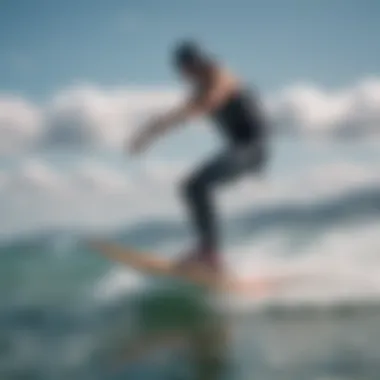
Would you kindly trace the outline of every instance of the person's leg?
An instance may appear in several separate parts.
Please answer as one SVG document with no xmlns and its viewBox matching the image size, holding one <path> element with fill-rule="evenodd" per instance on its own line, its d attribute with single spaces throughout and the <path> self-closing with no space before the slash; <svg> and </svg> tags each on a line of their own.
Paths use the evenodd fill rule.
<svg viewBox="0 0 380 380">
<path fill-rule="evenodd" d="M 218 244 L 216 225 L 216 216 L 211 192 L 217 178 L 221 178 L 224 173 L 223 169 L 222 158 L 217 157 L 196 171 L 187 179 L 183 185 L 183 193 L 190 218 L 198 240 L 198 248 L 200 252 L 208 253 L 208 255 L 215 254 Z"/>
<path fill-rule="evenodd" d="M 215 209 L 213 201 L 213 190 L 217 186 L 235 179 L 246 172 L 257 169 L 262 161 L 262 149 L 258 146 L 252 146 L 244 149 L 232 149 L 222 153 L 193 173 L 186 181 L 183 187 L 183 191 L 195 231 L 199 238 L 199 252 L 205 260 L 217 260 L 216 256 L 219 246 L 219 242 Z"/>
</svg>

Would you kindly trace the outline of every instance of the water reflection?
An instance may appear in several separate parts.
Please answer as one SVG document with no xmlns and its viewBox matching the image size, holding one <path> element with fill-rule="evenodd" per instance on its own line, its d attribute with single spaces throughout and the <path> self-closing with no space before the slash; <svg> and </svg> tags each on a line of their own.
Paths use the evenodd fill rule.
<svg viewBox="0 0 380 380">
<path fill-rule="evenodd" d="M 120 345 L 118 352 L 114 357 L 114 370 L 119 371 L 124 367 L 140 378 L 146 376 L 155 365 L 155 380 L 159 372 L 157 366 L 161 367 L 162 372 L 166 372 L 166 376 L 174 376 L 173 378 L 183 378 L 197 380 L 219 380 L 228 369 L 227 355 L 228 343 L 228 332 L 226 320 L 213 308 L 209 305 L 206 294 L 171 290 L 162 290 L 140 296 L 134 303 L 134 331 L 133 336 L 129 336 L 124 343 Z"/>
</svg>

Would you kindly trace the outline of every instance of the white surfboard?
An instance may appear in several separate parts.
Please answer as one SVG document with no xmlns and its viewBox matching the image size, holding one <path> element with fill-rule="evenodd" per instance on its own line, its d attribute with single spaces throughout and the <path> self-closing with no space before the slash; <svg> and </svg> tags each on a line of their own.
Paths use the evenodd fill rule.
<svg viewBox="0 0 380 380">
<path fill-rule="evenodd" d="M 178 268 L 172 260 L 157 257 L 153 254 L 141 252 L 131 248 L 122 246 L 118 244 L 105 241 L 95 241 L 93 240 L 88 243 L 92 248 L 99 252 L 108 258 L 148 275 L 159 276 L 174 278 L 207 288 L 214 290 L 221 291 L 245 293 L 253 295 L 264 295 L 272 292 L 285 285 L 289 282 L 289 278 L 271 277 L 253 278 L 249 280 L 240 280 L 224 274 L 215 272 L 205 268 L 192 266 L 186 269 Z M 291 282 L 294 282 L 294 277 Z"/>
</svg>

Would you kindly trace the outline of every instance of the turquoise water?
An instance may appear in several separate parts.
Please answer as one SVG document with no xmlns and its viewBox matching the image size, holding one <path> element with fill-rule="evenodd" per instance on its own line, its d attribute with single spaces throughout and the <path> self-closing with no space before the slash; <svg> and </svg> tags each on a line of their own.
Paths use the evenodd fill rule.
<svg viewBox="0 0 380 380">
<path fill-rule="evenodd" d="M 340 292 L 335 299 L 326 301 L 337 289 L 334 283 L 329 284 L 317 283 L 311 291 L 301 285 L 294 292 L 305 292 L 301 298 L 278 297 L 264 303 L 253 300 L 237 303 L 232 294 L 221 298 L 178 283 L 143 277 L 107 261 L 84 246 L 85 235 L 54 231 L 4 243 L 1 249 L 0 288 L 1 303 L 0 316 L 0 371 L 2 379 L 203 379 L 318 380 L 323 379 L 378 380 L 380 352 L 379 335 L 380 309 L 376 294 L 368 293 L 361 282 L 355 284 L 363 291 L 354 298 L 341 297 Z M 312 208 L 304 215 L 297 210 L 277 211 L 262 210 L 250 219 L 242 217 L 230 221 L 230 245 L 234 246 L 245 234 L 251 236 L 255 230 L 264 235 L 284 227 L 289 235 L 306 223 L 314 230 L 313 234 L 305 235 L 305 240 L 321 239 L 326 233 L 322 227 L 349 220 L 375 220 L 378 216 L 376 209 L 360 207 L 361 217 L 356 206 L 361 198 L 357 195 L 345 203 L 341 200 L 324 205 L 325 212 Z M 156 249 L 172 241 L 181 241 L 187 236 L 184 227 L 168 221 L 133 226 L 125 231 L 115 232 L 110 238 L 147 249 Z M 375 195 L 371 202 L 378 202 Z"/>
<path fill-rule="evenodd" d="M 181 379 L 275 380 L 378 380 L 380 356 L 379 331 L 380 313 L 379 248 L 380 186 L 376 168 L 380 158 L 375 145 L 312 144 L 302 147 L 289 140 L 278 146 L 267 184 L 262 188 L 248 187 L 240 193 L 230 192 L 232 211 L 227 209 L 221 224 L 225 243 L 223 256 L 229 269 L 237 275 L 301 274 L 305 281 L 262 298 L 244 299 L 231 294 L 218 295 L 206 293 L 177 282 L 147 277 L 106 260 L 84 244 L 87 238 L 102 232 L 103 237 L 162 255 L 175 256 L 190 239 L 189 225 L 172 213 L 146 213 L 145 217 L 132 219 L 132 210 L 160 204 L 165 211 L 173 206 L 174 195 L 166 196 L 176 186 L 171 182 L 162 190 L 151 183 L 137 187 L 136 195 L 129 187 L 82 186 L 69 176 L 51 180 L 39 164 L 20 176 L 10 171 L 10 180 L 2 188 L 0 262 L 0 378 L 6 380 L 26 379 L 30 380 Z M 68 170 L 62 166 L 62 157 L 49 155 L 53 167 Z M 3 169 L 17 168 L 18 163 L 3 161 Z M 120 164 L 118 170 L 124 170 L 120 157 L 111 158 Z"/>
</svg>

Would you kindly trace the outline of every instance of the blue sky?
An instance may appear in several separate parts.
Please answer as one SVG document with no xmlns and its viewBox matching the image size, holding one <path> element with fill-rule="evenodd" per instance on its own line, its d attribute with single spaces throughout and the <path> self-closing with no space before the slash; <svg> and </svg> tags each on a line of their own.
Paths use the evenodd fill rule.
<svg viewBox="0 0 380 380">
<path fill-rule="evenodd" d="M 380 2 L 376 0 L 323 0 L 313 1 L 291 0 L 195 0 L 191 1 L 173 0 L 106 0 L 37 0 L 27 1 L 1 0 L 0 8 L 0 92 L 20 94 L 34 100 L 45 99 L 58 90 L 77 82 L 89 82 L 107 86 L 134 84 L 175 84 L 176 78 L 170 69 L 168 51 L 177 38 L 193 36 L 203 42 L 207 47 L 225 60 L 250 81 L 254 82 L 264 91 L 272 91 L 299 81 L 305 81 L 328 87 L 346 86 L 366 76 L 379 74 L 380 60 L 380 51 L 377 38 L 380 34 Z"/>
<path fill-rule="evenodd" d="M 152 0 L 0 0 L 0 204 L 0 229 L 3 233 L 56 226 L 123 223 L 134 218 L 151 218 L 153 213 L 180 212 L 176 183 L 189 167 L 212 154 L 217 141 L 213 129 L 185 128 L 169 138 L 160 140 L 146 155 L 133 159 L 125 152 L 124 145 L 142 118 L 170 105 L 178 80 L 170 65 L 169 50 L 178 39 L 191 37 L 197 39 L 245 78 L 259 87 L 270 106 L 268 115 L 285 135 L 285 139 L 275 139 L 273 153 L 262 188 L 241 188 L 241 197 L 232 192 L 231 205 L 240 200 L 244 206 L 263 203 L 291 202 L 299 196 L 303 201 L 305 196 L 327 197 L 336 192 L 358 186 L 371 188 L 379 183 L 380 69 L 380 50 L 377 45 L 380 32 L 380 2 L 376 0 Z M 356 137 L 347 141 L 347 131 Z M 136 91 L 135 86 L 144 86 L 144 91 Z"/>
</svg>

